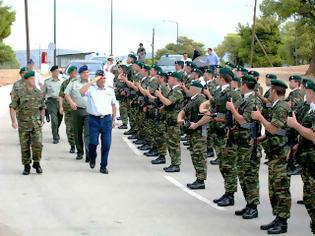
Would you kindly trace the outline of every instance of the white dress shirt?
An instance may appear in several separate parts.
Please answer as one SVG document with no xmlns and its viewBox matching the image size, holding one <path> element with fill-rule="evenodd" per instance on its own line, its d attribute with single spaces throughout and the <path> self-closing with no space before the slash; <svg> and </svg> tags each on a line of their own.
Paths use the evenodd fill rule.
<svg viewBox="0 0 315 236">
<path fill-rule="evenodd" d="M 97 116 L 113 115 L 112 114 L 112 106 L 117 104 L 116 103 L 116 99 L 115 95 L 114 90 L 107 87 L 103 88 L 101 88 L 96 85 L 92 85 L 88 90 L 85 95 L 87 99 L 87 112 L 92 115 Z"/>
</svg>

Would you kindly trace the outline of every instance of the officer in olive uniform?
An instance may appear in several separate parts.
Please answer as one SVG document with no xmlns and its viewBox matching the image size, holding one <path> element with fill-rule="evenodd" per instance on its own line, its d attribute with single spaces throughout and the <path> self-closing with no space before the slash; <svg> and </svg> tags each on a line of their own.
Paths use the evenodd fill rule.
<svg viewBox="0 0 315 236">
<path fill-rule="evenodd" d="M 278 234 L 287 232 L 288 225 L 287 224 L 287 220 L 290 216 L 291 201 L 290 186 L 290 178 L 287 173 L 287 165 L 286 158 L 289 152 L 289 149 L 285 129 L 287 128 L 286 123 L 287 118 L 290 111 L 290 108 L 284 98 L 286 92 L 287 86 L 282 80 L 271 80 L 271 95 L 270 97 L 273 103 L 266 118 L 262 114 L 259 110 L 252 112 L 252 118 L 260 122 L 266 128 L 266 134 L 258 138 L 258 141 L 261 142 L 269 161 L 268 160 L 269 184 L 269 195 L 273 213 L 276 218 L 271 223 L 261 226 L 261 230 L 267 230 L 269 234 Z"/>
<path fill-rule="evenodd" d="M 196 174 L 196 181 L 191 184 L 187 184 L 187 187 L 191 189 L 205 189 L 205 181 L 207 177 L 207 165 L 206 161 L 207 155 L 207 147 L 206 143 L 207 133 L 206 127 L 202 124 L 198 123 L 200 122 L 199 108 L 202 103 L 206 101 L 206 98 L 202 94 L 203 85 L 198 81 L 193 81 L 190 88 L 191 98 L 190 102 L 188 103 L 178 115 L 177 119 L 178 123 L 185 126 L 188 130 L 189 141 L 190 147 L 191 156 L 193 164 Z"/>
<path fill-rule="evenodd" d="M 20 141 L 22 161 L 24 168 L 23 175 L 27 175 L 30 173 L 32 160 L 34 161 L 32 166 L 38 174 L 42 173 L 42 169 L 40 165 L 40 162 L 42 154 L 42 126 L 44 122 L 45 112 L 45 107 L 44 98 L 40 90 L 37 89 L 35 83 L 35 75 L 34 71 L 30 71 L 24 74 L 24 84 L 14 91 L 14 94 L 10 106 L 10 114 L 13 128 L 16 129 L 18 128 Z"/>
<path fill-rule="evenodd" d="M 69 83 L 77 78 L 77 67 L 73 66 L 70 66 L 67 72 L 69 74 L 69 78 L 64 81 L 61 85 L 59 95 L 59 113 L 62 114 L 64 113 L 65 119 L 66 131 L 68 142 L 70 146 L 70 153 L 75 153 L 75 135 L 73 127 L 73 120 L 71 107 L 65 98 L 65 96 L 64 92 Z"/>
<path fill-rule="evenodd" d="M 299 134 L 299 141 L 298 146 L 297 159 L 299 163 L 302 167 L 302 174 L 301 174 L 304 185 L 303 190 L 303 197 L 306 208 L 311 219 L 310 227 L 313 234 L 315 234 L 315 174 L 315 147 L 314 143 L 315 139 L 315 85 L 313 81 L 308 81 L 305 86 L 306 88 L 306 99 L 308 104 L 311 104 L 309 109 L 300 123 L 295 114 L 287 119 L 288 126 L 294 128 Z"/>
</svg>

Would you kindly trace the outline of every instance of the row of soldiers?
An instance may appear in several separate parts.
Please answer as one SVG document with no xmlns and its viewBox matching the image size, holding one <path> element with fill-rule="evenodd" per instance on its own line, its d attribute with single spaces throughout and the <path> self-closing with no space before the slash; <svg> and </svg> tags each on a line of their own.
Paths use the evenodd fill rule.
<svg viewBox="0 0 315 236">
<path fill-rule="evenodd" d="M 273 74 L 267 74 L 265 80 L 267 90 L 264 94 L 262 87 L 259 83 L 259 73 L 255 71 L 247 71 L 244 67 L 229 63 L 224 67 L 198 67 L 192 62 L 175 61 L 176 72 L 166 73 L 157 65 L 149 66 L 137 61 L 135 56 L 131 54 L 128 58 L 127 65 L 120 66 L 117 70 L 115 83 L 116 95 L 120 103 L 120 113 L 123 125 L 118 128 L 127 129 L 128 119 L 131 128 L 124 133 L 148 157 L 158 157 L 151 164 L 165 164 L 167 151 L 171 160 L 171 165 L 162 169 L 166 172 L 180 172 L 181 158 L 180 140 L 182 134 L 186 132 L 192 161 L 196 175 L 196 181 L 186 185 L 191 189 L 204 189 L 207 176 L 207 156 L 215 152 L 218 159 L 212 163 L 218 165 L 224 181 L 225 194 L 213 201 L 219 206 L 225 207 L 234 205 L 234 194 L 237 190 L 237 181 L 239 181 L 247 205 L 234 213 L 244 219 L 258 218 L 259 192 L 259 170 L 263 149 L 266 155 L 269 173 L 269 196 L 275 218 L 271 223 L 261 226 L 261 230 L 266 230 L 270 234 L 278 234 L 287 232 L 287 221 L 290 216 L 291 201 L 290 188 L 290 173 L 297 172 L 297 164 L 300 168 L 304 187 L 304 203 L 311 218 L 311 229 L 315 234 L 315 182 L 314 178 L 315 158 L 314 148 L 315 138 L 315 85 L 311 80 L 297 75 L 289 76 L 289 84 L 291 91 L 288 97 L 285 96 L 288 86 Z M 287 169 L 290 161 L 292 169 Z"/>
</svg>

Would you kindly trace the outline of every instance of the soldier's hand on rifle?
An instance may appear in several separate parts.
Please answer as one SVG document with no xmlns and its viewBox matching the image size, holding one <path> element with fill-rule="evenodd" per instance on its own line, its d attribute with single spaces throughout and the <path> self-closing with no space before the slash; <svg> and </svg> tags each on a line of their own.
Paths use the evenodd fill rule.
<svg viewBox="0 0 315 236">
<path fill-rule="evenodd" d="M 155 91 L 155 94 L 158 98 L 161 94 L 161 91 L 159 89 Z"/>
<path fill-rule="evenodd" d="M 198 125 L 196 123 L 192 122 L 190 124 L 189 130 L 190 129 L 194 130 L 198 128 Z"/>
<path fill-rule="evenodd" d="M 229 101 L 227 101 L 226 104 L 226 109 L 230 111 L 233 110 L 234 106 L 233 102 Z"/>
<path fill-rule="evenodd" d="M 262 115 L 260 111 L 258 110 L 256 111 L 252 111 L 251 114 L 252 119 L 257 120 L 259 120 L 260 119 Z"/>
<path fill-rule="evenodd" d="M 297 120 L 294 111 L 292 114 L 292 117 L 288 117 L 287 120 L 287 124 L 290 128 L 294 128 L 299 124 Z"/>
</svg>

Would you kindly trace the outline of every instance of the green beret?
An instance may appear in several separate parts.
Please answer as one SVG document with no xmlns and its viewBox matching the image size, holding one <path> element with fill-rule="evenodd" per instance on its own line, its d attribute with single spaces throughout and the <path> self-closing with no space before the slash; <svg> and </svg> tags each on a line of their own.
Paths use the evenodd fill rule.
<svg viewBox="0 0 315 236">
<path fill-rule="evenodd" d="M 29 79 L 27 78 L 34 77 L 35 76 L 35 72 L 33 71 L 29 71 L 24 74 L 24 79 Z"/>
<path fill-rule="evenodd" d="M 205 73 L 213 74 L 214 73 L 212 69 L 209 68 L 205 70 Z"/>
<path fill-rule="evenodd" d="M 302 79 L 302 83 L 304 86 L 305 88 L 305 86 L 308 81 L 313 81 L 311 79 L 307 77 L 303 77 Z"/>
<path fill-rule="evenodd" d="M 242 83 L 241 78 L 235 76 L 235 77 L 232 78 L 232 80 L 238 82 L 236 83 L 241 83 L 241 81 Z"/>
<path fill-rule="evenodd" d="M 186 61 L 185 64 L 188 66 L 192 66 L 190 65 L 194 62 L 190 61 Z"/>
<path fill-rule="evenodd" d="M 147 65 L 144 65 L 143 68 L 144 69 L 148 71 L 151 69 L 151 66 Z"/>
<path fill-rule="evenodd" d="M 215 68 L 220 68 L 218 69 L 225 68 L 223 66 L 219 65 L 215 65 Z"/>
<path fill-rule="evenodd" d="M 300 81 L 301 83 L 302 77 L 298 75 L 292 75 L 289 77 L 289 81 L 293 80 L 298 81 Z"/>
<path fill-rule="evenodd" d="M 70 66 L 67 72 L 68 74 L 72 72 L 77 70 L 77 67 L 75 66 Z"/>
<path fill-rule="evenodd" d="M 266 74 L 266 78 L 273 79 L 277 79 L 277 76 L 274 74 Z"/>
<path fill-rule="evenodd" d="M 202 89 L 204 86 L 199 82 L 201 81 L 194 80 L 192 81 L 190 86 L 200 88 Z"/>
<path fill-rule="evenodd" d="M 200 69 L 196 68 L 194 68 L 193 67 L 192 72 L 196 72 L 197 74 L 201 76 L 203 73 Z"/>
<path fill-rule="evenodd" d="M 236 65 L 232 63 L 228 62 L 226 62 L 226 65 L 234 69 L 235 67 L 236 69 Z"/>
<path fill-rule="evenodd" d="M 182 81 L 183 75 L 182 73 L 178 72 L 173 72 L 168 76 L 176 78 L 177 80 Z"/>
<path fill-rule="evenodd" d="M 315 83 L 313 81 L 309 80 L 308 80 L 305 85 L 305 89 L 310 89 L 314 91 L 315 91 Z"/>
<path fill-rule="evenodd" d="M 240 71 L 244 73 L 248 73 L 248 70 L 245 68 L 239 65 L 236 66 L 237 71 Z"/>
<path fill-rule="evenodd" d="M 162 71 L 161 67 L 158 66 L 154 64 L 155 65 L 152 65 L 151 69 L 152 68 L 158 72 L 158 71 Z"/>
<path fill-rule="evenodd" d="M 144 63 L 140 62 L 139 61 L 139 66 L 142 70 L 144 67 Z"/>
<path fill-rule="evenodd" d="M 257 80 L 252 76 L 250 75 L 246 75 L 242 77 L 242 83 L 249 84 L 257 84 Z"/>
<path fill-rule="evenodd" d="M 226 67 L 224 67 L 220 69 L 219 73 L 224 75 L 225 74 L 229 75 L 233 78 L 234 77 L 234 73 L 228 68 Z"/>
<path fill-rule="evenodd" d="M 289 87 L 282 81 L 277 79 L 272 79 L 271 81 L 271 85 L 279 87 L 286 89 Z"/>
<path fill-rule="evenodd" d="M 255 71 L 250 71 L 249 70 L 248 75 L 250 75 L 254 77 L 259 77 L 260 76 L 259 72 Z"/>
<path fill-rule="evenodd" d="M 137 60 L 137 59 L 136 55 L 132 54 L 129 54 L 128 57 L 133 58 L 131 59 Z"/>
<path fill-rule="evenodd" d="M 178 60 L 179 61 L 175 61 L 175 66 L 176 64 L 183 65 L 184 65 L 184 61 Z"/>
<path fill-rule="evenodd" d="M 21 74 L 23 72 L 27 71 L 29 69 L 26 67 L 21 67 L 19 73 Z"/>
</svg>

